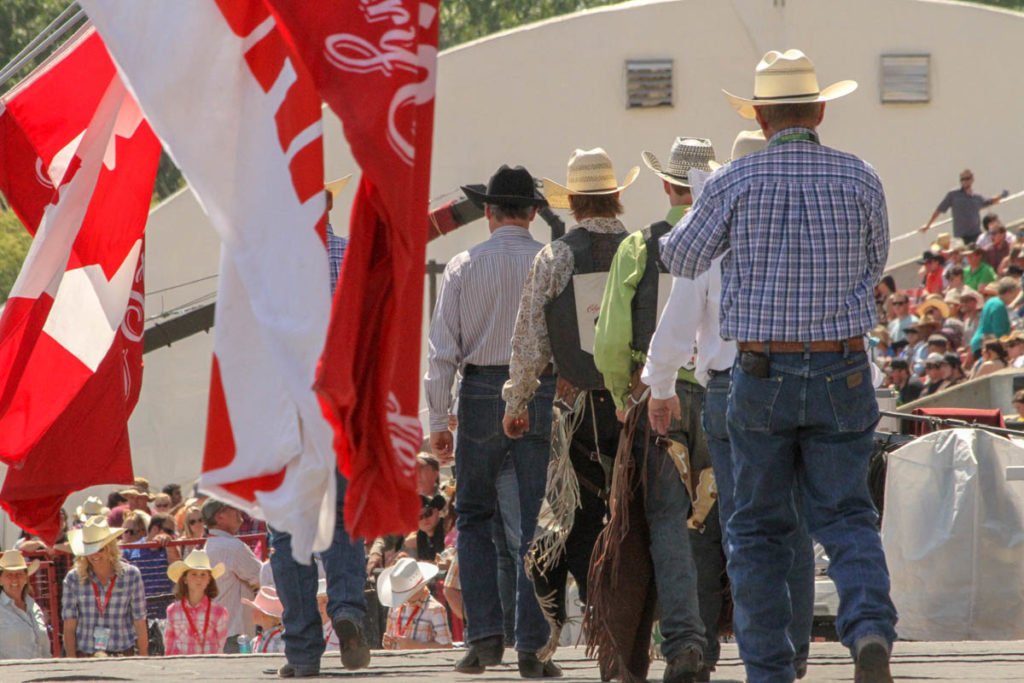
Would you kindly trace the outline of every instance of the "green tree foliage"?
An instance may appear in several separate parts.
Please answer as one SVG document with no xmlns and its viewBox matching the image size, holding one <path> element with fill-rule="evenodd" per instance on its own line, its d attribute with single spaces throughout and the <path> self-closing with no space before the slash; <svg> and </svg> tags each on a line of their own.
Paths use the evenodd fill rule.
<svg viewBox="0 0 1024 683">
<path fill-rule="evenodd" d="M 0 210 L 0 304 L 5 301 L 19 273 L 31 243 L 31 237 L 13 211 L 7 210 Z"/>
<path fill-rule="evenodd" d="M 506 29 L 560 15 L 594 7 L 612 4 L 623 0 L 441 0 L 440 47 L 443 49 Z"/>
<path fill-rule="evenodd" d="M 54 19 L 70 4 L 70 0 L 1 0 L 0 5 L 0 66 L 4 66 L 27 45 Z M 23 78 L 46 56 L 45 52 L 17 74 L 17 79 L 0 86 L 0 90 L 5 91 L 18 79 Z"/>
</svg>

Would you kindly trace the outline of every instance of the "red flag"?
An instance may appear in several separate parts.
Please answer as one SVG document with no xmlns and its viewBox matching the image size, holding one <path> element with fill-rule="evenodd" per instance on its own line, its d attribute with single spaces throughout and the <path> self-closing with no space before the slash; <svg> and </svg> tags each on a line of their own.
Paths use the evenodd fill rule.
<svg viewBox="0 0 1024 683">
<path fill-rule="evenodd" d="M 346 523 L 353 536 L 371 537 L 415 528 L 420 507 L 415 485 L 415 457 L 423 438 L 418 417 L 419 366 L 419 331 L 421 327 L 427 215 L 438 29 L 438 0 L 363 0 L 341 3 L 306 3 L 266 0 L 278 17 L 280 25 L 314 79 L 323 98 L 341 120 L 354 157 L 364 171 L 352 211 L 349 244 L 339 282 L 317 384 L 326 413 L 335 429 L 335 445 L 343 473 L 350 479 L 345 506 Z"/>
<path fill-rule="evenodd" d="M 15 522 L 51 540 L 56 534 L 59 508 L 68 493 L 95 484 L 131 481 L 132 473 L 126 421 L 137 400 L 140 386 L 143 316 L 142 238 L 161 146 L 117 75 L 99 37 L 90 31 L 4 98 L 0 124 L 0 187 L 36 236 L 0 321 L 0 459 L 11 465 L 0 500 Z M 38 187 L 49 185 L 49 194 L 24 182 L 24 169 L 30 168 Z M 80 101 L 62 98 L 64 92 L 81 94 Z"/>
</svg>

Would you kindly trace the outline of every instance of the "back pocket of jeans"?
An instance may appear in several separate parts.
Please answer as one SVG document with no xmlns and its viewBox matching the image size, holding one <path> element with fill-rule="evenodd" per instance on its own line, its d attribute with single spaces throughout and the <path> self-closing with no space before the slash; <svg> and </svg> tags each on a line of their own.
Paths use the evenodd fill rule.
<svg viewBox="0 0 1024 683">
<path fill-rule="evenodd" d="M 775 376 L 764 378 L 753 377 L 738 367 L 733 370 L 733 379 L 727 411 L 727 418 L 729 422 L 747 431 L 765 433 L 770 432 L 774 406 L 782 386 L 782 376 Z"/>
<path fill-rule="evenodd" d="M 863 432 L 872 428 L 878 421 L 880 416 L 869 367 L 863 363 L 858 363 L 854 367 L 826 376 L 826 385 L 838 432 Z"/>
</svg>

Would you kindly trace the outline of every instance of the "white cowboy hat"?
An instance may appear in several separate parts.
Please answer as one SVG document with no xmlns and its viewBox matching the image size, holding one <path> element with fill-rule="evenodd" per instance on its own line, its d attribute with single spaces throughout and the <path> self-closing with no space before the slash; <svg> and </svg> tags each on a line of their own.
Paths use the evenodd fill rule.
<svg viewBox="0 0 1024 683">
<path fill-rule="evenodd" d="M 629 187 L 636 179 L 639 173 L 639 167 L 635 166 L 626 175 L 621 184 L 617 183 L 616 176 L 609 156 L 601 147 L 588 150 L 576 149 L 568 163 L 566 185 L 562 185 L 548 178 L 543 178 L 544 194 L 550 206 L 563 209 L 570 208 L 568 195 L 601 195 L 617 193 Z"/>
<path fill-rule="evenodd" d="M 332 197 L 336 197 L 347 185 L 353 177 L 352 173 L 347 175 L 326 183 L 325 184 L 325 190 L 331 193 Z"/>
<path fill-rule="evenodd" d="M 834 83 L 823 89 L 819 88 L 814 65 L 804 53 L 797 49 L 790 49 L 784 52 L 768 51 L 756 67 L 753 98 L 746 98 L 722 91 L 731 104 L 743 118 L 755 119 L 754 106 L 764 106 L 782 104 L 826 102 L 846 95 L 857 89 L 857 81 L 845 80 Z"/>
<path fill-rule="evenodd" d="M 16 550 L 10 550 L 0 555 L 0 573 L 7 571 L 26 571 L 29 577 L 36 572 L 40 565 L 40 560 L 33 560 L 30 564 L 26 564 L 24 557 L 20 551 Z"/>
<path fill-rule="evenodd" d="M 90 496 L 85 500 L 83 504 L 77 507 L 75 514 L 78 519 L 84 523 L 90 518 L 99 515 L 106 516 L 110 511 L 108 507 L 104 505 L 100 498 L 94 496 Z"/>
<path fill-rule="evenodd" d="M 185 559 L 176 561 L 169 566 L 167 570 L 167 575 L 172 582 L 176 584 L 184 573 L 191 570 L 202 571 L 209 571 L 213 579 L 219 578 L 225 572 L 225 566 L 222 562 L 212 567 L 208 555 L 204 550 L 193 550 Z"/>
<path fill-rule="evenodd" d="M 677 137 L 673 143 L 671 148 L 667 166 L 663 168 L 660 162 L 652 152 L 642 151 L 642 160 L 647 167 L 662 179 L 677 186 L 688 187 L 692 184 L 689 177 L 690 169 L 696 169 L 709 173 L 721 166 L 716 161 L 714 148 L 710 140 L 702 138 Z"/>
<path fill-rule="evenodd" d="M 283 614 L 283 606 L 278 596 L 276 589 L 268 586 L 263 586 L 259 591 L 253 600 L 242 598 L 241 602 L 254 608 L 257 609 L 267 615 L 280 618 Z"/>
<path fill-rule="evenodd" d="M 94 517 L 87 520 L 82 528 L 68 531 L 68 541 L 73 554 L 77 556 L 85 556 L 93 554 L 121 536 L 126 531 L 122 528 L 113 528 L 109 527 L 105 518 L 101 517 Z"/>
<path fill-rule="evenodd" d="M 418 562 L 410 558 L 402 558 L 393 565 L 383 570 L 377 579 L 377 588 L 378 598 L 381 604 L 391 607 L 397 607 L 401 605 L 422 588 L 431 579 L 438 574 L 438 566 L 424 562 Z"/>
<path fill-rule="evenodd" d="M 734 161 L 747 155 L 762 150 L 768 145 L 762 130 L 758 129 L 757 130 L 741 131 L 736 137 L 732 147 L 730 160 Z"/>
</svg>

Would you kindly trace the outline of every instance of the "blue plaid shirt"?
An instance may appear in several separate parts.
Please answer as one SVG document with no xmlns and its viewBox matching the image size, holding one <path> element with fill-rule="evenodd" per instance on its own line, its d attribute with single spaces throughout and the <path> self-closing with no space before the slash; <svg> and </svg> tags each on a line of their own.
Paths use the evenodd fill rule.
<svg viewBox="0 0 1024 683">
<path fill-rule="evenodd" d="M 779 137 L 808 134 L 806 129 L 786 129 L 773 136 L 767 149 L 741 158 L 710 177 L 693 208 L 662 241 L 662 258 L 674 275 L 692 279 L 709 268 L 714 258 L 728 251 L 723 260 L 721 336 L 740 341 L 800 341 L 837 340 L 864 335 L 875 324 L 874 286 L 881 276 L 888 256 L 889 234 L 885 199 L 881 181 L 872 167 L 856 157 L 807 140 L 780 142 Z"/>
<path fill-rule="evenodd" d="M 121 652 L 134 647 L 137 641 L 133 621 L 146 618 L 146 603 L 144 586 L 139 568 L 124 563 L 118 576 L 109 601 L 101 617 L 93 587 L 96 578 L 90 573 L 89 579 L 83 585 L 76 570 L 72 570 L 66 575 L 63 584 L 61 615 L 64 620 L 77 619 L 75 635 L 78 652 L 91 654 L 97 651 L 94 636 L 96 627 L 110 628 L 110 637 L 106 648 L 106 652 Z M 100 604 L 105 603 L 109 584 L 97 585 L 100 593 Z"/>
<path fill-rule="evenodd" d="M 327 243 L 329 262 L 330 291 L 333 296 L 339 277 L 341 264 L 343 260 L 348 241 L 346 238 L 335 236 L 333 229 L 328 223 L 327 230 Z"/>
</svg>

